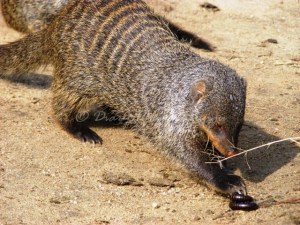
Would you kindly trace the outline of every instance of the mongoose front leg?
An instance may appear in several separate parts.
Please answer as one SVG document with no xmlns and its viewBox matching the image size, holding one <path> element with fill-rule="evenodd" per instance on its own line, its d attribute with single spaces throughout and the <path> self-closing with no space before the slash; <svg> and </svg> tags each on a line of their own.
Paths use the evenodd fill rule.
<svg viewBox="0 0 300 225">
<path fill-rule="evenodd" d="M 209 164 L 201 163 L 201 167 L 197 170 L 199 171 L 201 176 L 207 181 L 209 185 L 214 187 L 217 191 L 227 194 L 231 195 L 234 193 L 246 194 L 247 193 L 245 184 L 241 177 L 238 176 L 233 174 L 226 168 L 221 168 L 220 165 L 216 164 Z"/>
<path fill-rule="evenodd" d="M 52 86 L 53 92 L 53 108 L 55 116 L 61 127 L 74 137 L 84 142 L 89 142 L 95 144 L 102 144 L 102 138 L 100 137 L 83 122 L 77 121 L 77 115 L 79 115 L 80 110 L 88 105 L 90 99 L 82 97 L 70 88 L 65 87 L 60 84 L 56 84 L 55 79 Z"/>
<path fill-rule="evenodd" d="M 217 175 L 215 180 L 213 180 L 213 183 L 216 185 L 217 189 L 224 193 L 226 193 L 232 195 L 233 193 L 246 194 L 247 194 L 246 187 L 244 182 L 241 177 L 237 176 L 238 175 L 231 174 L 227 172 L 224 172 L 224 174 L 220 173 L 221 174 Z"/>
</svg>

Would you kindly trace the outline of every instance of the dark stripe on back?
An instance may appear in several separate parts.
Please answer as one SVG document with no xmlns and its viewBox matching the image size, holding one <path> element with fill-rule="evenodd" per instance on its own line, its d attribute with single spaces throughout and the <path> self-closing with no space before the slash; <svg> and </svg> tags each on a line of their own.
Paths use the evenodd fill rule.
<svg viewBox="0 0 300 225">
<path fill-rule="evenodd" d="M 72 1 L 65 7 L 62 15 L 64 16 L 63 18 L 59 18 L 60 20 L 64 20 L 65 19 L 64 17 L 68 17 L 66 18 L 70 21 L 74 20 L 74 16 L 76 17 L 80 16 L 80 10 L 81 10 L 83 6 L 81 1 L 79 0 L 73 2 Z M 64 32 L 73 30 L 73 26 L 74 27 L 77 25 L 73 23 L 75 22 L 71 23 L 64 23 L 65 25 L 64 29 L 62 31 Z"/>
<path fill-rule="evenodd" d="M 121 13 L 117 15 L 117 18 L 113 18 L 113 24 L 107 24 L 107 26 L 112 26 L 112 29 L 108 29 L 108 31 L 105 35 L 105 42 L 104 44 L 101 48 L 101 50 L 98 57 L 107 58 L 109 54 L 114 51 L 114 49 L 118 47 L 120 42 L 124 42 L 124 35 L 133 29 L 139 29 L 141 25 L 141 23 L 146 20 L 145 19 L 147 16 L 147 11 L 144 7 L 136 6 L 135 8 L 131 8 L 132 11 L 126 10 L 126 7 Z M 152 24 L 157 26 L 157 22 L 156 24 Z M 129 44 L 130 40 L 125 40 L 128 41 Z"/>
<path fill-rule="evenodd" d="M 124 64 L 125 64 L 130 61 L 129 57 L 134 54 L 136 59 L 141 58 L 142 58 L 144 54 L 146 54 L 151 50 L 152 50 L 154 46 L 158 48 L 162 48 L 162 44 L 174 40 L 174 38 L 167 33 L 162 27 L 159 28 L 155 27 L 147 27 L 140 31 L 140 32 L 136 39 L 134 39 L 129 43 L 127 44 L 121 53 L 118 59 L 118 63 L 116 65 L 116 69 L 115 73 L 118 74 L 122 72 Z M 147 36 L 147 35 L 152 36 L 152 37 L 151 41 Z M 162 32 L 159 32 L 159 29 L 161 29 Z M 163 33 L 164 30 L 166 33 Z M 159 33 L 160 35 L 157 34 Z"/>
<path fill-rule="evenodd" d="M 96 44 L 97 41 L 101 35 L 103 31 L 103 27 L 104 23 L 106 23 L 108 19 L 107 17 L 116 10 L 127 3 L 127 1 L 110 1 L 108 2 L 112 4 L 107 4 L 106 7 L 102 8 L 100 7 L 94 16 L 90 23 L 89 29 L 83 28 L 82 31 L 83 29 L 82 35 L 84 33 L 89 36 L 89 37 L 85 39 L 84 47 L 89 50 L 94 48 Z"/>
<path fill-rule="evenodd" d="M 83 43 L 83 47 L 84 49 L 88 49 L 88 45 L 89 47 L 90 45 L 89 41 L 84 40 L 86 39 L 85 35 L 89 35 L 89 37 L 93 37 L 95 36 L 97 32 L 101 32 L 101 29 L 99 29 L 97 22 L 105 20 L 105 18 L 103 15 L 103 11 L 108 10 L 110 10 L 116 3 L 116 1 L 110 0 L 102 0 L 104 1 L 99 1 L 95 2 L 91 1 L 89 3 L 85 3 L 89 5 L 89 6 L 86 11 L 83 19 L 85 19 L 79 25 L 79 27 L 73 31 L 77 33 L 75 34 L 80 37 L 79 42 Z M 84 35 L 81 34 L 86 34 Z"/>
<path fill-rule="evenodd" d="M 111 14 L 107 15 L 107 17 L 105 21 L 102 26 L 101 30 L 102 32 L 98 35 L 93 43 L 94 43 L 91 47 L 90 52 L 92 52 L 92 55 L 96 57 L 102 49 L 103 47 L 106 43 L 108 44 L 110 34 L 116 34 L 120 32 L 120 31 L 116 29 L 118 25 L 123 18 L 135 19 L 136 15 L 145 13 L 147 10 L 143 5 L 132 3 L 133 4 L 128 4 L 124 5 L 111 13 Z"/>
<path fill-rule="evenodd" d="M 134 26 L 126 32 L 125 33 L 120 39 L 117 43 L 114 50 L 108 59 L 108 69 L 112 71 L 111 72 L 117 69 L 120 65 L 122 56 L 126 54 L 130 54 L 130 50 L 138 50 L 139 48 L 140 52 L 144 46 L 147 45 L 148 40 L 145 38 L 145 34 L 151 30 L 151 33 L 161 32 L 162 31 L 160 26 L 158 26 L 157 21 L 152 21 L 144 20 L 140 23 L 139 23 L 137 27 Z M 108 51 L 107 54 L 109 53 Z"/>
</svg>

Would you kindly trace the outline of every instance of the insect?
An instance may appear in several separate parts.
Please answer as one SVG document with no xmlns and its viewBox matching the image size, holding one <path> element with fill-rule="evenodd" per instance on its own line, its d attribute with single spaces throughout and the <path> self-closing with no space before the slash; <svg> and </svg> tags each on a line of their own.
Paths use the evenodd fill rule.
<svg viewBox="0 0 300 225">
<path fill-rule="evenodd" d="M 258 205 L 256 204 L 251 196 L 237 193 L 235 193 L 230 196 L 230 200 L 231 199 L 229 206 L 232 210 L 239 210 L 250 211 L 258 209 Z"/>
</svg>

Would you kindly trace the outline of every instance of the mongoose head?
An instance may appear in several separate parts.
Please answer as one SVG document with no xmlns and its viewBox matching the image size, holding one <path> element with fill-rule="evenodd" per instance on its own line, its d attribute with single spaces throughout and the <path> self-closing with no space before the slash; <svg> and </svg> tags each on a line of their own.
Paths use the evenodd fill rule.
<svg viewBox="0 0 300 225">
<path fill-rule="evenodd" d="M 211 143 L 220 153 L 226 157 L 232 156 L 238 152 L 236 147 L 239 132 L 242 126 L 244 119 L 245 106 L 246 86 L 245 80 L 238 76 L 235 71 L 225 66 L 218 63 L 214 68 L 210 68 L 209 76 L 205 76 L 202 78 L 193 82 L 190 89 L 190 100 L 194 108 L 193 121 L 200 130 L 201 135 L 205 135 Z"/>
</svg>

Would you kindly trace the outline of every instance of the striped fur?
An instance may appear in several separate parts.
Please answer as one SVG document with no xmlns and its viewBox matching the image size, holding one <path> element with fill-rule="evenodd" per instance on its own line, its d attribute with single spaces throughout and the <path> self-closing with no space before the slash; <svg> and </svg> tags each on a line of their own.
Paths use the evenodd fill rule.
<svg viewBox="0 0 300 225">
<path fill-rule="evenodd" d="M 45 29 L 10 44 L 0 46 L 0 70 L 3 77 L 30 71 L 43 64 L 52 63 L 54 67 L 54 75 L 52 87 L 53 95 L 53 110 L 58 121 L 65 130 L 80 140 L 101 143 L 101 138 L 84 124 L 77 120 L 80 113 L 98 107 L 109 107 L 119 116 L 126 119 L 139 132 L 161 147 L 168 154 L 178 159 L 188 168 L 196 173 L 218 190 L 225 193 L 246 192 L 244 184 L 240 177 L 229 174 L 218 166 L 204 163 L 210 159 L 206 151 L 207 138 L 224 155 L 232 153 L 244 117 L 245 105 L 246 85 L 243 79 L 237 75 L 235 71 L 218 62 L 200 57 L 178 42 L 168 27 L 143 1 L 137 0 L 75 0 L 69 2 Z"/>
</svg>

